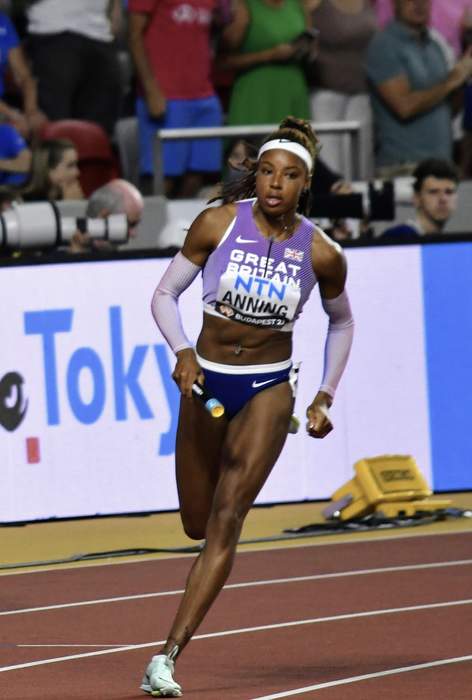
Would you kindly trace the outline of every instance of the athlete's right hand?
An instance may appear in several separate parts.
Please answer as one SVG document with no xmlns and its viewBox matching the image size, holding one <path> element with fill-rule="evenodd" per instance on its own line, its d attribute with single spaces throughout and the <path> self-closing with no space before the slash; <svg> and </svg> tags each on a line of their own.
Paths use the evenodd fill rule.
<svg viewBox="0 0 472 700">
<path fill-rule="evenodd" d="M 177 384 L 183 396 L 188 398 L 192 398 L 192 386 L 196 380 L 202 384 L 204 380 L 203 372 L 197 361 L 195 353 L 192 348 L 186 348 L 176 353 L 177 361 L 172 377 Z"/>
</svg>

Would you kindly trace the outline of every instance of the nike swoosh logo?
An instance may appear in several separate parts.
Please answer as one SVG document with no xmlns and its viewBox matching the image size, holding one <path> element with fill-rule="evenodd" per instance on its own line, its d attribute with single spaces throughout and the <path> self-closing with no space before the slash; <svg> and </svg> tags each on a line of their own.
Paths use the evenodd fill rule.
<svg viewBox="0 0 472 700">
<path fill-rule="evenodd" d="M 238 235 L 238 236 L 236 239 L 236 243 L 244 244 L 245 243 L 257 243 L 257 241 L 255 240 L 245 239 Z"/>
<path fill-rule="evenodd" d="M 278 378 L 273 378 L 268 380 L 262 381 L 258 381 L 254 380 L 251 387 L 256 388 L 263 386 L 276 380 Z"/>
</svg>

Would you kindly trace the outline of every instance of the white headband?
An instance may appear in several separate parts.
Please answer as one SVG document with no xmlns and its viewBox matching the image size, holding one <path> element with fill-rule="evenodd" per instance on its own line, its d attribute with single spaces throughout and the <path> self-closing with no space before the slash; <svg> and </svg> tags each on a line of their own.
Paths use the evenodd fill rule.
<svg viewBox="0 0 472 700">
<path fill-rule="evenodd" d="M 306 165 L 310 174 L 311 174 L 313 167 L 313 158 L 307 149 L 302 145 L 287 139 L 274 139 L 263 144 L 258 153 L 258 161 L 264 153 L 269 150 L 278 149 L 284 150 L 292 153 L 299 157 Z"/>
</svg>

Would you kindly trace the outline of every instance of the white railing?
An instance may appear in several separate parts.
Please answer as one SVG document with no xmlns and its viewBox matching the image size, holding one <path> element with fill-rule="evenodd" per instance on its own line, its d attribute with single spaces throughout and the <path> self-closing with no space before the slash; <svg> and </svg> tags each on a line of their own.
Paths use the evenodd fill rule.
<svg viewBox="0 0 472 700">
<path fill-rule="evenodd" d="M 162 129 L 157 132 L 154 144 L 154 194 L 164 194 L 162 143 L 169 140 L 196 139 L 215 137 L 224 138 L 232 137 L 265 136 L 278 128 L 278 124 L 258 125 L 169 129 Z M 345 135 L 348 140 L 351 157 L 347 171 L 341 175 L 350 180 L 359 177 L 360 167 L 360 136 L 361 124 L 357 121 L 342 121 L 340 122 L 311 122 L 312 126 L 318 135 L 329 134 L 338 134 Z"/>
</svg>

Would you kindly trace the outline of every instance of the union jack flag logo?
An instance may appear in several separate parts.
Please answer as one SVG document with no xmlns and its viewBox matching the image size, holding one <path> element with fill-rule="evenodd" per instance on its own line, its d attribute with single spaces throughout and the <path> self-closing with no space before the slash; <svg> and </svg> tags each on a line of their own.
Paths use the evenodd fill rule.
<svg viewBox="0 0 472 700">
<path fill-rule="evenodd" d="M 304 252 L 296 249 L 286 247 L 284 253 L 284 259 L 286 259 L 293 260 L 298 262 L 302 262 L 304 256 Z"/>
</svg>

